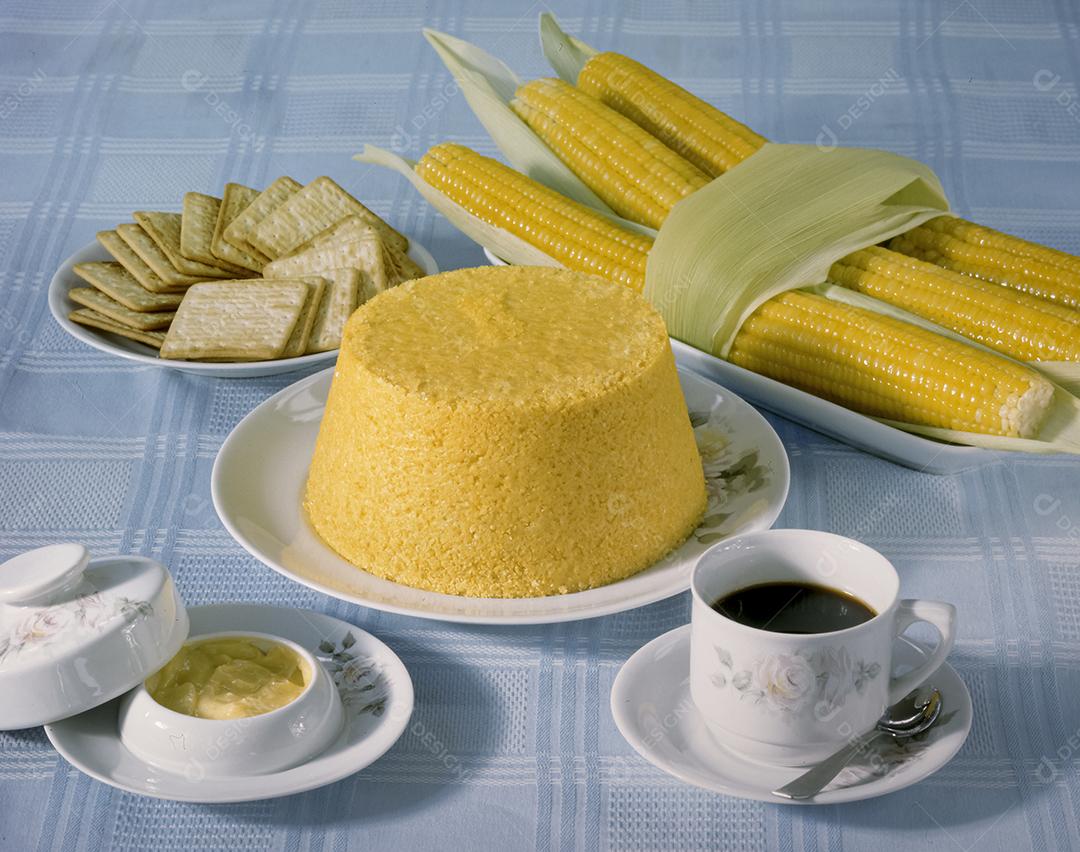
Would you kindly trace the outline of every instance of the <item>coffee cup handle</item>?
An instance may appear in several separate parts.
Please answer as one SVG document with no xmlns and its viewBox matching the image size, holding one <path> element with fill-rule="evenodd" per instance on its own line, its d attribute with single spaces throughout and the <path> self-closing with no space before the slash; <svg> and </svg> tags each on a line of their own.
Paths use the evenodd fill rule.
<svg viewBox="0 0 1080 852">
<path fill-rule="evenodd" d="M 902 676 L 891 678 L 888 702 L 891 706 L 926 681 L 941 665 L 952 649 L 955 638 L 956 610 L 952 604 L 935 601 L 908 599 L 899 601 L 893 636 L 898 637 L 912 624 L 922 621 L 930 624 L 938 631 L 940 638 L 938 644 L 921 665 Z"/>
</svg>

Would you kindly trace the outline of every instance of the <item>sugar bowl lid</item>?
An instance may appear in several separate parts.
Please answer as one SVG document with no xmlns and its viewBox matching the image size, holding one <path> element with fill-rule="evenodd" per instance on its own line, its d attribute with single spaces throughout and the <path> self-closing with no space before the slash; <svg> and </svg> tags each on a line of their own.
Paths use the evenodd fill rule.
<svg viewBox="0 0 1080 852">
<path fill-rule="evenodd" d="M 92 559 L 83 545 L 67 543 L 37 548 L 0 563 L 0 696 L 0 731 L 41 725 L 72 716 L 104 703 L 130 690 L 173 658 L 188 635 L 188 614 L 168 572 L 163 565 L 145 557 L 121 556 Z"/>
</svg>

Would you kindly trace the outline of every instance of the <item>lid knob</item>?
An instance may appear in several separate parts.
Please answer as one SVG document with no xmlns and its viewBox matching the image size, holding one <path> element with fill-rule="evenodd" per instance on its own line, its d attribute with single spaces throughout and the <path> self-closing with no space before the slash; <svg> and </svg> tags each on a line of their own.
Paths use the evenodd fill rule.
<svg viewBox="0 0 1080 852">
<path fill-rule="evenodd" d="M 0 564 L 0 603 L 27 604 L 75 584 L 81 576 L 89 561 L 90 555 L 84 545 L 71 543 L 44 546 L 18 555 Z"/>
</svg>

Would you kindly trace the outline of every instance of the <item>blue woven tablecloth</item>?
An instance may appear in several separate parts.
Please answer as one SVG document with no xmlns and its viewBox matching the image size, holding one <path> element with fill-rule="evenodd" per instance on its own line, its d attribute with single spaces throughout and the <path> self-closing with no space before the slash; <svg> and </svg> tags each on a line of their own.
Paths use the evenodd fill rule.
<svg viewBox="0 0 1080 852">
<path fill-rule="evenodd" d="M 440 2 L 200 3 L 5 0 L 0 5 L 0 557 L 59 540 L 82 540 L 97 554 L 149 554 L 169 565 L 188 604 L 240 600 L 313 608 L 353 621 L 390 643 L 416 680 L 416 724 L 378 764 L 334 786 L 287 799 L 226 807 L 174 804 L 122 793 L 79 774 L 54 753 L 40 729 L 0 735 L 0 848 L 237 849 L 591 848 L 694 849 L 1054 849 L 1080 845 L 1080 465 L 1060 458 L 1018 457 L 954 477 L 920 476 L 770 416 L 791 455 L 793 489 L 780 525 L 831 530 L 864 539 L 897 562 L 905 595 L 948 599 L 960 606 L 960 637 L 952 659 L 974 695 L 976 722 L 964 750 L 940 773 L 905 792 L 855 805 L 800 810 L 721 797 L 682 784 L 647 765 L 621 740 L 608 709 L 610 684 L 621 663 L 644 642 L 688 620 L 686 595 L 625 614 L 579 623 L 513 630 L 454 627 L 349 606 L 289 582 L 247 556 L 219 525 L 209 500 L 209 473 L 216 450 L 233 425 L 257 403 L 298 376 L 220 381 L 136 366 L 87 348 L 61 332 L 46 310 L 46 284 L 61 259 L 138 208 L 176 209 L 185 190 L 217 193 L 226 180 L 260 186 L 285 173 L 304 181 L 328 173 L 434 252 L 443 268 L 480 264 L 481 251 L 437 217 L 402 179 L 349 161 L 363 140 L 417 155 L 434 142 L 451 138 L 492 154 L 494 149 L 419 31 L 425 25 L 463 36 L 502 56 L 525 77 L 549 73 L 537 47 L 536 16 L 548 8 L 591 45 L 624 51 L 678 80 L 775 140 L 877 146 L 921 159 L 938 171 L 959 213 L 1080 254 L 1080 8 L 1071 0 L 921 0 L 917 2 L 617 3 Z"/>
</svg>

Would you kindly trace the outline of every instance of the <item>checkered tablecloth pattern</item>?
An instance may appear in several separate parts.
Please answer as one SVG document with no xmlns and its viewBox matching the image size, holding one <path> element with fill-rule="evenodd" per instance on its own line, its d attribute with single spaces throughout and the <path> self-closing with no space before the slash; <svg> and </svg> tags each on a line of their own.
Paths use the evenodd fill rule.
<svg viewBox="0 0 1080 852">
<path fill-rule="evenodd" d="M 348 159 L 365 140 L 416 156 L 434 142 L 452 138 L 490 154 L 494 149 L 418 30 L 429 25 L 487 46 L 526 77 L 548 73 L 537 45 L 536 16 L 548 8 L 590 44 L 624 51 L 664 72 L 776 140 L 882 147 L 921 159 L 937 170 L 960 214 L 1080 253 L 1080 6 L 1069 0 L 914 0 L 902 3 L 826 0 L 747 3 L 614 2 L 349 2 L 345 0 L 171 3 L 154 0 L 6 0 L 0 4 L 0 558 L 60 539 L 85 542 L 97 555 L 126 552 L 150 555 L 169 565 L 187 602 L 257 601 L 318 609 L 373 631 L 400 654 L 416 680 L 417 710 L 408 734 L 376 765 L 331 787 L 282 800 L 222 807 L 175 804 L 121 793 L 79 774 L 53 752 L 40 729 L 0 734 L 0 848 L 7 849 L 573 849 L 1057 849 L 1080 846 L 1080 465 L 1059 457 L 1017 457 L 960 475 L 938 478 L 902 469 L 770 416 L 791 455 L 793 490 L 779 525 L 830 530 L 864 539 L 897 562 L 906 595 L 952 600 L 960 607 L 960 636 L 953 660 L 975 699 L 975 726 L 963 751 L 942 772 L 904 792 L 860 804 L 814 809 L 776 807 L 718 796 L 682 784 L 647 765 L 620 738 L 607 707 L 611 682 L 622 662 L 644 642 L 688 620 L 686 595 L 631 612 L 581 623 L 516 629 L 454 627 L 349 606 L 291 583 L 248 557 L 220 526 L 209 500 L 209 470 L 222 439 L 245 412 L 298 376 L 245 380 L 204 379 L 133 365 L 86 348 L 59 330 L 45 307 L 47 282 L 62 259 L 137 208 L 176 209 L 185 190 L 216 192 L 229 179 L 260 186 L 284 172 L 304 181 L 327 173 L 432 250 L 443 268 L 482 264 L 481 252 L 436 215 L 401 179 Z"/>
</svg>

